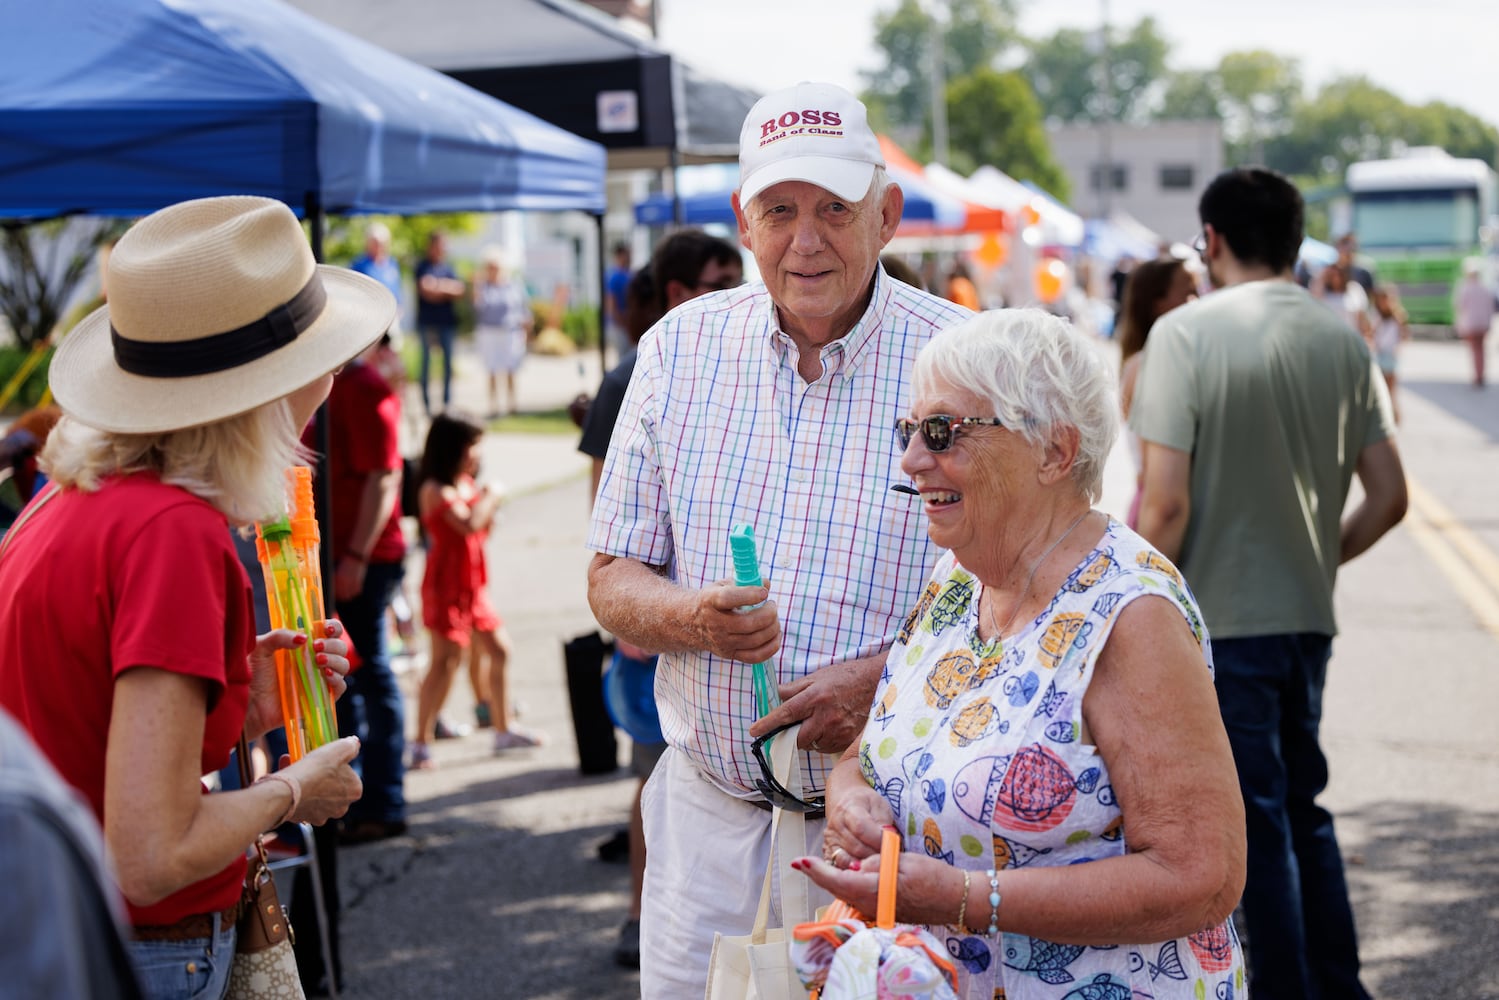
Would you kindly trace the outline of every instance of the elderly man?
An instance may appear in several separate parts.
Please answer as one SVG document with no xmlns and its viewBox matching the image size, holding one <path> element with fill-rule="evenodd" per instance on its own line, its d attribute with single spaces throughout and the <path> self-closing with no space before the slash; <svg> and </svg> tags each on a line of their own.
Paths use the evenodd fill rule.
<svg viewBox="0 0 1499 1000">
<path fill-rule="evenodd" d="M 916 352 L 933 334 L 971 314 L 953 304 L 888 279 L 877 260 L 899 223 L 904 195 L 889 179 L 862 104 L 837 86 L 806 83 L 766 96 L 749 112 L 740 137 L 741 184 L 733 199 L 742 240 L 755 256 L 764 283 L 700 296 L 671 311 L 645 338 L 605 466 L 590 535 L 590 600 L 599 622 L 630 643 L 661 653 L 656 690 L 667 751 L 643 795 L 648 857 L 642 920 L 642 992 L 645 998 L 702 997 L 714 931 L 738 935 L 750 931 L 770 850 L 770 807 L 756 789 L 752 737 L 799 721 L 803 788 L 820 792 L 829 769 L 864 724 L 884 656 L 937 555 L 915 503 L 888 488 L 902 478 L 890 426 L 908 408 L 907 377 Z M 731 586 L 730 528 L 742 522 L 752 525 L 770 588 Z M 757 720 L 751 664 L 770 660 L 783 704 Z"/>
</svg>

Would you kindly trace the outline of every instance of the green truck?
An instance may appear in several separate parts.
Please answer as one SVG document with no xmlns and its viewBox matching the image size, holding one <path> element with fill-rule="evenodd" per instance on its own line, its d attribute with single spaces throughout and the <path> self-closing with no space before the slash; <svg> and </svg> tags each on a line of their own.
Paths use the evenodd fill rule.
<svg viewBox="0 0 1499 1000">
<path fill-rule="evenodd" d="M 1346 186 L 1352 201 L 1352 229 L 1364 254 L 1373 262 L 1378 280 L 1395 284 L 1413 325 L 1450 327 L 1453 322 L 1453 302 L 1464 259 L 1493 252 L 1499 199 L 1499 174 L 1482 160 L 1454 158 L 1438 148 L 1419 147 L 1396 159 L 1356 162 L 1347 167 Z"/>
</svg>

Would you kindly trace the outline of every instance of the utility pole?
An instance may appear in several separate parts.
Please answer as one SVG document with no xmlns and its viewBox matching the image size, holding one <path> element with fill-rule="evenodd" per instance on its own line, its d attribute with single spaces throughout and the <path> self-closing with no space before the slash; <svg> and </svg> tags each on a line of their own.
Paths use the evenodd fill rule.
<svg viewBox="0 0 1499 1000">
<path fill-rule="evenodd" d="M 1109 0 L 1100 0 L 1102 17 L 1101 35 L 1102 93 L 1103 115 L 1098 124 L 1099 151 L 1101 163 L 1099 170 L 1099 196 L 1100 216 L 1106 218 L 1111 214 L 1114 173 L 1112 157 L 1111 127 L 1115 112 L 1110 50 L 1111 46 L 1109 16 Z"/>
<path fill-rule="evenodd" d="M 931 81 L 931 103 L 933 154 L 933 161 L 947 166 L 949 156 L 948 123 L 945 96 L 945 42 L 941 0 L 933 0 L 931 6 L 929 43 L 929 73 Z"/>
</svg>

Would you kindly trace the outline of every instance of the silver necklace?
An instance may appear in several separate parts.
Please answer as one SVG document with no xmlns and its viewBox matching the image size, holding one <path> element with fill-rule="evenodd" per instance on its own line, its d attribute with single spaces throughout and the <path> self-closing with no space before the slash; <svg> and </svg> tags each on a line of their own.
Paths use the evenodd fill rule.
<svg viewBox="0 0 1499 1000">
<path fill-rule="evenodd" d="M 1040 567 L 1052 553 L 1091 512 L 1091 508 L 1082 513 L 1057 540 L 1052 543 L 1032 565 L 1024 585 L 1009 616 L 1003 626 L 997 627 L 994 640 L 1002 640 L 1003 634 L 1010 627 L 1024 602 L 1036 574 Z M 995 601 L 991 599 L 990 612 L 991 624 L 998 625 L 995 609 Z"/>
</svg>

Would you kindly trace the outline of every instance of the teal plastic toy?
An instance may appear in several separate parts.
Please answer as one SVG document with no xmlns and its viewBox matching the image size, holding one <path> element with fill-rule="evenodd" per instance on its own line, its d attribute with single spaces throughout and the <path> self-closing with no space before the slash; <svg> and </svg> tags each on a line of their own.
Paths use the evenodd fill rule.
<svg viewBox="0 0 1499 1000">
<path fill-rule="evenodd" d="M 734 578 L 737 586 L 762 586 L 763 578 L 759 566 L 753 530 L 749 524 L 740 523 L 733 526 L 730 531 L 730 545 L 734 568 Z M 753 665 L 753 682 L 756 707 L 759 716 L 763 717 L 781 703 L 776 688 L 769 679 L 769 664 L 762 662 Z"/>
</svg>

